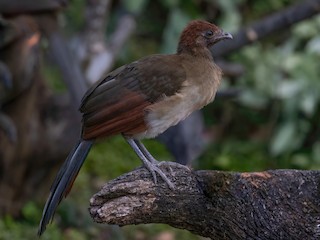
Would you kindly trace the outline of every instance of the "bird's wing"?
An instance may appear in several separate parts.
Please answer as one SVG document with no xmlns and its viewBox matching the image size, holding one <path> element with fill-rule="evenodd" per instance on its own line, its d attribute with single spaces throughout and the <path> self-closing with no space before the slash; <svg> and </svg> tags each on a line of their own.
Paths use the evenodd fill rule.
<svg viewBox="0 0 320 240">
<path fill-rule="evenodd" d="M 173 55 L 153 55 L 153 56 L 145 58 L 119 68 L 112 72 L 104 79 L 99 82 L 90 88 L 83 98 L 80 110 L 83 114 L 83 138 L 86 139 L 98 138 L 120 133 L 131 135 L 145 131 L 147 127 L 145 121 L 145 108 L 160 100 L 165 96 L 171 96 L 180 91 L 184 81 L 186 80 L 186 73 L 180 61 L 179 56 Z"/>
</svg>

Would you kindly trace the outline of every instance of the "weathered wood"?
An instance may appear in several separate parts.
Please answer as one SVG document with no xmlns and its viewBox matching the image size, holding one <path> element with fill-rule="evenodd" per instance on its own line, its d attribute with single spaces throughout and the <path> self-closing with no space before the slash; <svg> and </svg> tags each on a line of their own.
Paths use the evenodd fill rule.
<svg viewBox="0 0 320 240">
<path fill-rule="evenodd" d="M 178 228 L 186 229 L 196 234 L 214 239 L 320 239 L 320 171 L 277 170 L 252 173 L 238 173 L 215 171 L 191 171 L 179 166 L 171 165 L 171 171 L 166 172 L 177 188 L 173 192 L 162 182 L 154 184 L 150 175 L 143 167 L 108 182 L 90 201 L 90 212 L 94 221 L 101 223 L 114 224 L 122 226 L 131 224 L 154 223 L 165 223 Z M 163 167 L 168 165 L 163 163 Z"/>
</svg>

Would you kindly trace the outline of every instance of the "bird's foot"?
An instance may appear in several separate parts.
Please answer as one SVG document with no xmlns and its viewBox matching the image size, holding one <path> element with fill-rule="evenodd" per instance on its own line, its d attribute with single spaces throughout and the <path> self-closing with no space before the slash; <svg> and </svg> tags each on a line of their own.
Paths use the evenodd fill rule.
<svg viewBox="0 0 320 240">
<path fill-rule="evenodd" d="M 173 190 L 175 188 L 174 185 L 159 167 L 161 163 L 160 163 L 153 157 L 139 140 L 137 140 L 127 137 L 124 135 L 125 138 L 128 143 L 133 149 L 141 160 L 146 168 L 147 168 L 152 175 L 155 184 L 157 184 L 157 178 L 156 173 L 158 173 L 161 178 L 168 184 L 169 188 Z M 171 172 L 172 174 L 172 169 Z"/>
<path fill-rule="evenodd" d="M 174 190 L 175 186 L 174 185 L 166 175 L 159 167 L 160 165 L 164 165 L 156 161 L 158 163 L 156 164 L 150 161 L 144 161 L 144 165 L 150 173 L 151 173 L 155 184 L 157 184 L 157 178 L 156 173 L 166 182 L 170 189 Z M 172 172 L 172 169 L 171 170 Z"/>
<path fill-rule="evenodd" d="M 189 167 L 185 165 L 180 164 L 180 163 L 169 161 L 162 161 L 158 163 L 158 166 L 166 165 L 164 166 L 170 169 L 168 170 L 170 170 L 172 174 L 173 171 L 171 167 L 171 166 L 177 168 L 182 168 L 188 171 L 191 171 L 190 167 Z"/>
</svg>

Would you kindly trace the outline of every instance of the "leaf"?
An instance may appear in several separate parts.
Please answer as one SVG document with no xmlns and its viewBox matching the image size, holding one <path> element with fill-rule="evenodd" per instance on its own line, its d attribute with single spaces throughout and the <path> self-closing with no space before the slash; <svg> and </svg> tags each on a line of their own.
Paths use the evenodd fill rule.
<svg viewBox="0 0 320 240">
<path fill-rule="evenodd" d="M 240 26 L 241 22 L 241 15 L 234 0 L 218 0 L 217 2 L 220 8 L 222 13 L 223 13 L 219 22 L 219 26 L 223 29 L 227 29 L 227 31 L 232 32 L 234 32 L 238 30 Z M 216 1 L 211 1 L 214 2 Z"/>
<path fill-rule="evenodd" d="M 291 163 L 296 167 L 298 167 L 302 169 L 306 169 L 309 168 L 310 162 L 308 155 L 304 154 L 295 154 L 292 158 Z"/>
<path fill-rule="evenodd" d="M 317 18 L 313 19 L 311 19 L 307 21 L 304 21 L 299 23 L 294 26 L 293 31 L 294 35 L 298 37 L 299 38 L 309 38 L 318 35 L 319 31 L 317 22 Z"/>
<path fill-rule="evenodd" d="M 148 0 L 133 0 L 135 1 L 129 0 L 123 0 L 122 3 L 125 8 L 132 13 L 137 14 L 141 12 L 143 12 L 142 11 L 148 2 Z"/>
<path fill-rule="evenodd" d="M 313 38 L 308 42 L 308 43 L 306 47 L 307 52 L 312 53 L 320 54 L 320 36 L 317 37 Z"/>
<path fill-rule="evenodd" d="M 306 91 L 304 95 L 301 97 L 300 106 L 301 110 L 307 115 L 309 116 L 309 117 L 313 115 L 316 109 L 317 103 L 317 97 L 311 93 L 310 93 Z"/>
<path fill-rule="evenodd" d="M 278 130 L 273 138 L 270 143 L 271 144 L 270 149 L 272 155 L 278 155 L 292 149 L 293 140 L 294 140 L 296 136 L 295 133 L 296 129 L 296 125 L 291 121 L 287 122 L 281 126 L 280 126 Z"/>
<path fill-rule="evenodd" d="M 302 56 L 297 54 L 292 53 L 288 53 L 288 55 L 284 60 L 282 64 L 282 67 L 287 71 L 293 71 L 297 66 L 301 65 L 301 64 L 303 61 L 304 60 Z"/>
<path fill-rule="evenodd" d="M 320 141 L 318 141 L 314 143 L 312 149 L 312 156 L 313 160 L 317 163 L 316 164 L 320 166 Z"/>
<path fill-rule="evenodd" d="M 280 82 L 275 90 L 275 93 L 277 97 L 284 99 L 290 98 L 296 96 L 299 92 L 303 90 L 303 85 L 301 81 L 291 81 L 285 80 L 281 82 Z"/>
<path fill-rule="evenodd" d="M 162 2 L 166 7 L 170 9 L 178 6 L 178 5 L 180 1 L 181 0 L 163 0 Z"/>
<path fill-rule="evenodd" d="M 164 53 L 171 53 L 175 52 L 177 47 L 180 34 L 182 30 L 185 26 L 190 20 L 190 17 L 183 12 L 179 9 L 174 9 L 170 12 L 169 19 L 167 22 L 167 24 L 163 34 L 164 42 L 163 40 L 162 51 Z"/>
<path fill-rule="evenodd" d="M 246 90 L 242 92 L 239 98 L 239 100 L 242 104 L 256 109 L 260 109 L 266 106 L 268 99 L 261 93 L 259 93 L 255 91 L 250 90 Z"/>
</svg>

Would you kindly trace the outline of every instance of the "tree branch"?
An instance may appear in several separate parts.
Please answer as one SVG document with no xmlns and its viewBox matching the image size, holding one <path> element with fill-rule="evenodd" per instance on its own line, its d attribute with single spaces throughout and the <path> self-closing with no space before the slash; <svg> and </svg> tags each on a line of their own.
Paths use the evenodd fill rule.
<svg viewBox="0 0 320 240">
<path fill-rule="evenodd" d="M 54 13 L 38 14 L 37 17 L 37 21 L 40 26 L 41 30 L 48 40 L 50 48 L 50 55 L 61 71 L 63 79 L 70 93 L 72 101 L 73 106 L 80 120 L 80 114 L 77 110 L 83 96 L 87 89 L 86 81 L 79 65 L 77 61 L 75 61 L 60 30 L 57 18 L 57 14 L 53 12 Z"/>
<path fill-rule="evenodd" d="M 298 4 L 291 6 L 280 11 L 254 23 L 249 26 L 242 29 L 234 35 L 234 41 L 229 42 L 220 42 L 213 46 L 211 50 L 214 57 L 220 57 L 230 53 L 241 48 L 246 45 L 250 44 L 269 35 L 274 32 L 278 31 L 282 29 L 288 29 L 292 25 L 298 22 L 311 17 L 319 13 L 320 11 L 320 0 L 308 0 Z"/>
<path fill-rule="evenodd" d="M 100 223 L 115 224 L 120 226 L 145 223 L 165 223 L 178 228 L 186 229 L 196 234 L 214 239 L 320 239 L 320 171 L 279 170 L 251 173 L 236 173 L 216 171 L 190 171 L 180 165 L 171 165 L 171 170 L 167 174 L 176 186 L 175 192 L 171 190 L 163 183 L 154 184 L 149 173 L 143 167 L 121 176 L 105 185 L 101 191 L 94 195 L 91 201 L 90 214 L 95 221 Z M 166 162 L 162 167 L 168 166 Z"/>
<path fill-rule="evenodd" d="M 136 26 L 136 21 L 133 15 L 129 14 L 124 14 L 119 20 L 115 30 L 110 37 L 110 39 L 104 49 L 90 56 L 90 60 L 87 67 L 86 72 L 86 76 L 89 82 L 93 83 L 97 81 L 110 71 L 115 61 L 118 54 L 134 31 Z"/>
<path fill-rule="evenodd" d="M 35 13 L 37 12 L 52 11 L 59 10 L 63 8 L 67 5 L 69 1 L 67 0 L 27 0 L 21 1 L 17 0 L 13 0 L 7 1 L 4 0 L 0 1 L 0 12 L 4 14 L 10 14 L 8 15 L 15 14 Z"/>
</svg>

